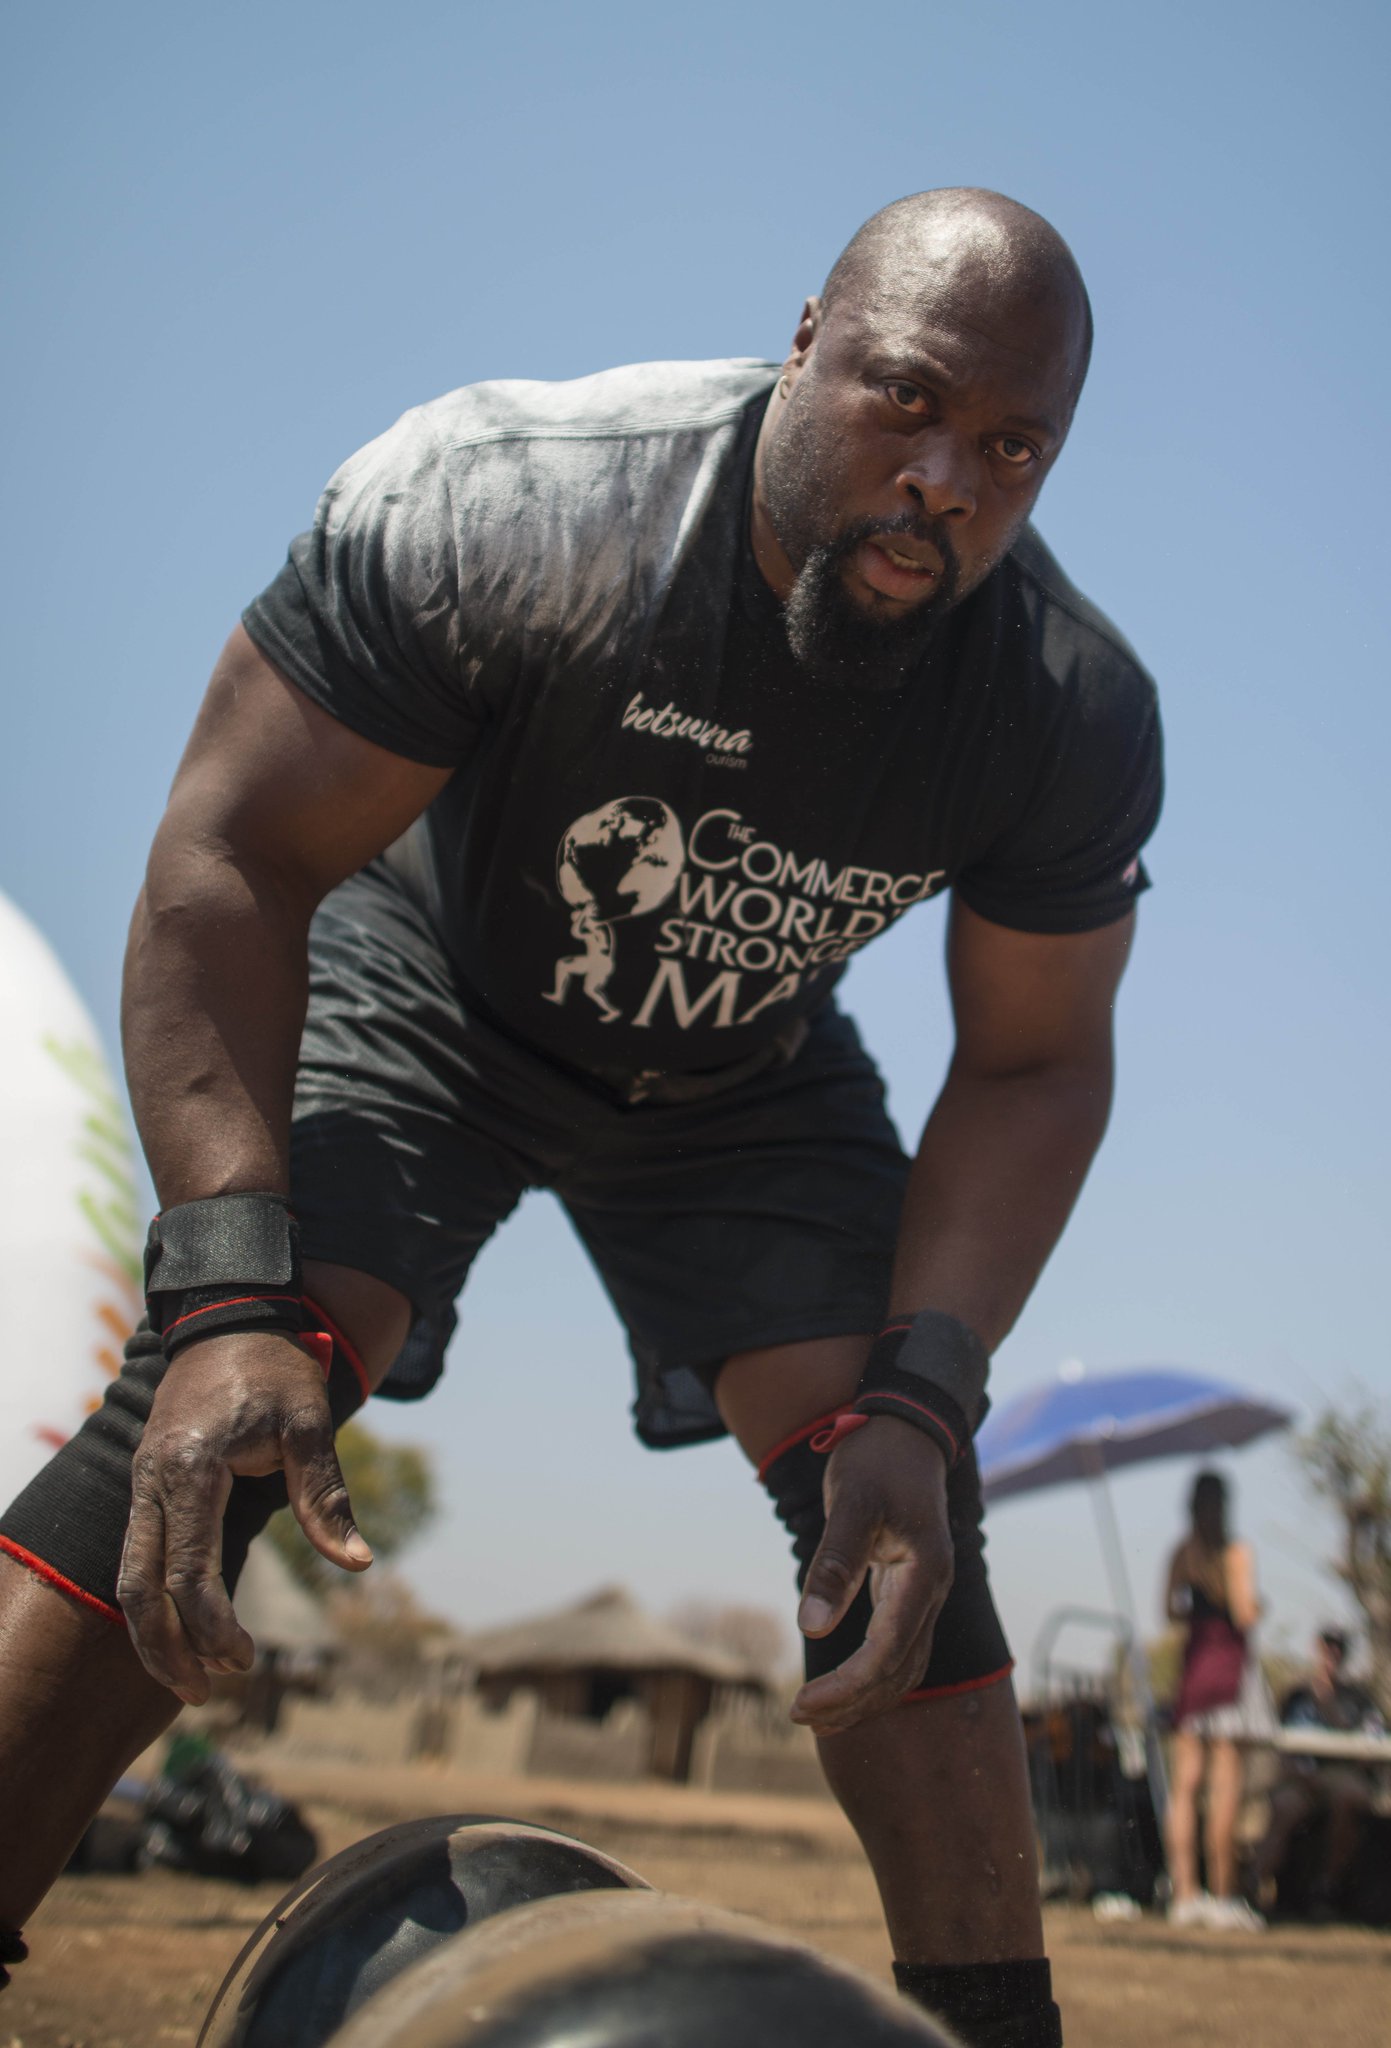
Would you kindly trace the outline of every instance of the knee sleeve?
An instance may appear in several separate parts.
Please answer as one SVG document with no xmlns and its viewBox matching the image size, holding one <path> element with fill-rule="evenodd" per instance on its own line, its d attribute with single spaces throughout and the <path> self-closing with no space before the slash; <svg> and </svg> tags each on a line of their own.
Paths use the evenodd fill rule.
<svg viewBox="0 0 1391 2048">
<path fill-rule="evenodd" d="M 984 1558 L 983 1509 L 975 1452 L 969 1448 L 948 1472 L 947 1499 L 955 1562 L 954 1583 L 937 1621 L 928 1665 L 921 1682 L 908 1697 L 942 1697 L 983 1687 L 1006 1677 L 1014 1666 L 991 1595 Z M 820 1418 L 770 1453 L 759 1468 L 759 1477 L 773 1500 L 775 1511 L 791 1536 L 799 1591 L 825 1529 L 823 1490 L 826 1456 L 810 1446 L 830 1418 Z M 817 1678 L 841 1665 L 864 1641 L 873 1607 L 867 1581 L 838 1626 L 828 1636 L 803 1640 L 806 1677 Z"/>
<path fill-rule="evenodd" d="M 160 1338 L 143 1319 L 125 1346 L 124 1366 L 97 1409 L 0 1516 L 0 1548 L 75 1599 L 124 1624 L 116 1597 L 116 1584 L 131 1502 L 131 1465 L 166 1365 Z M 234 1591 L 250 1543 L 288 1498 L 282 1474 L 234 1479 L 223 1523 L 222 1575 L 229 1592 Z M 314 1316 L 333 1339 L 327 1386 L 335 1430 L 363 1404 L 369 1392 L 365 1371 L 350 1343 L 317 1308 Z"/>
</svg>

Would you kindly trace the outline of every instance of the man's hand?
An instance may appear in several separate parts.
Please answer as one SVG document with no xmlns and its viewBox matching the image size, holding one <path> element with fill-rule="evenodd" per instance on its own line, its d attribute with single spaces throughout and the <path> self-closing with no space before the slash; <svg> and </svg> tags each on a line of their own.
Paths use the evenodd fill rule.
<svg viewBox="0 0 1391 2048">
<path fill-rule="evenodd" d="M 874 1607 L 865 1642 L 841 1667 L 801 1688 L 791 1715 L 821 1736 L 839 1732 L 889 1708 L 920 1682 L 928 1660 L 935 1623 L 953 1580 L 954 1564 L 946 1501 L 946 1466 L 940 1449 L 923 1431 L 895 1418 L 879 1416 L 842 1440 L 829 1458 L 826 1476 L 827 1526 L 806 1580 L 798 1621 L 804 1635 L 824 1637 L 840 1622 L 868 1573 Z"/>
<path fill-rule="evenodd" d="M 283 1468 L 292 1509 L 310 1542 L 330 1562 L 356 1572 L 372 1563 L 371 1551 L 357 1530 L 334 1446 L 328 1398 L 318 1366 L 302 1346 L 286 1334 L 259 1332 L 222 1335 L 189 1345 L 171 1363 L 156 1395 L 133 1467 L 132 1504 L 117 1593 L 136 1649 L 149 1674 L 189 1704 L 200 1704 L 210 1695 L 209 1672 L 246 1671 L 254 1658 L 253 1641 L 237 1621 L 221 1578 L 221 1524 L 234 1476 L 263 1476 Z"/>
</svg>

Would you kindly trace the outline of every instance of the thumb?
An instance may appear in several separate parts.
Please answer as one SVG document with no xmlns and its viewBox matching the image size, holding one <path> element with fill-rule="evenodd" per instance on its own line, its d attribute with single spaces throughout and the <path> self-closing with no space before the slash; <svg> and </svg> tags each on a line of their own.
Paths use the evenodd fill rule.
<svg viewBox="0 0 1391 2048">
<path fill-rule="evenodd" d="M 798 1613 L 798 1627 L 804 1635 L 823 1636 L 838 1625 L 858 1593 L 872 1561 L 878 1519 L 851 1497 L 837 1502 L 828 1515 L 826 1529 L 809 1568 Z"/>
<path fill-rule="evenodd" d="M 349 1495 L 336 1454 L 331 1427 L 326 1416 L 302 1428 L 287 1432 L 282 1446 L 283 1466 L 290 1506 L 307 1539 L 327 1560 L 347 1570 L 361 1571 L 373 1562 L 373 1553 L 355 1525 Z"/>
</svg>

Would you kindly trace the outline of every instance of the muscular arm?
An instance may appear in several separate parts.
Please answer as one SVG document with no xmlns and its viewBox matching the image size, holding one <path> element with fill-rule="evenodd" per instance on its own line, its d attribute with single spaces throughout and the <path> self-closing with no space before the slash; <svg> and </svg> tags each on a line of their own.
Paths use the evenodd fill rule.
<svg viewBox="0 0 1391 2048">
<path fill-rule="evenodd" d="M 892 1307 L 895 1314 L 932 1306 L 960 1317 L 994 1350 L 1014 1324 L 1065 1224 L 1105 1130 L 1113 1085 L 1112 1011 L 1132 936 L 1134 916 L 1095 932 L 1061 936 L 1022 933 L 993 925 L 958 903 L 948 932 L 948 969 L 956 1026 L 956 1047 L 947 1078 L 926 1125 L 909 1182 L 894 1273 Z"/>
<path fill-rule="evenodd" d="M 159 828 L 130 933 L 123 996 L 123 1041 L 133 1107 L 161 1204 L 250 1188 L 286 1192 L 290 1104 L 306 999 L 307 932 L 312 913 L 326 892 L 400 835 L 442 787 L 449 773 L 394 756 L 342 726 L 279 676 L 239 626 L 218 662 Z"/>
<path fill-rule="evenodd" d="M 308 922 L 325 893 L 397 837 L 440 789 L 448 772 L 396 758 L 337 723 L 281 678 L 238 628 L 218 663 L 160 826 L 131 932 L 123 1000 L 123 1038 L 135 1113 L 162 1207 L 233 1191 L 288 1191 L 288 1142 L 295 1064 L 305 1014 Z M 221 1519 L 234 1478 L 284 1470 L 291 1505 L 312 1543 L 335 1564 L 359 1570 L 371 1557 L 356 1529 L 334 1450 L 327 1396 L 317 1366 L 292 1336 L 271 1332 L 226 1332 L 186 1346 L 164 1372 L 132 1469 L 132 1506 L 118 1588 L 134 1644 L 151 1675 L 191 1702 L 207 1698 L 208 1671 L 248 1666 L 254 1647 L 235 1619 L 220 1574 Z"/>
<path fill-rule="evenodd" d="M 973 1326 L 992 1351 L 1013 1325 L 1066 1222 L 1106 1126 L 1113 1080 L 1112 1011 L 1133 931 L 1133 916 L 1094 933 L 1047 937 L 1004 929 L 957 905 L 948 931 L 948 970 L 958 1036 L 947 1079 L 928 1120 L 908 1184 L 894 1269 L 891 1304 L 894 1315 L 938 1308 Z M 821 1636 L 836 1626 L 869 1570 L 876 1607 L 865 1644 L 843 1666 L 804 1688 L 793 1713 L 822 1733 L 833 1733 L 893 1704 L 924 1667 L 935 1621 L 951 1585 L 952 1557 L 945 1503 L 945 1464 L 936 1444 L 907 1422 L 879 1416 L 838 1445 L 827 1466 L 827 1532 L 808 1574 L 800 1620 L 805 1632 Z"/>
</svg>

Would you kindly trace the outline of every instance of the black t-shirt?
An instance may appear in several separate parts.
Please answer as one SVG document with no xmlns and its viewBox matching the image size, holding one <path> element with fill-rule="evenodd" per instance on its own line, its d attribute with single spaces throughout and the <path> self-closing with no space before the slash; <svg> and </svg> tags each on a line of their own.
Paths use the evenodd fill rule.
<svg viewBox="0 0 1391 2048">
<path fill-rule="evenodd" d="M 823 1002 L 851 956 L 913 906 L 952 887 L 974 911 L 1003 925 L 1044 934 L 1088 931 L 1124 916 L 1147 880 L 1137 858 L 1161 805 L 1161 745 L 1154 687 L 1123 639 L 1070 585 L 1033 532 L 945 621 L 915 677 L 880 694 L 817 682 L 792 660 L 776 599 L 753 562 L 746 513 L 752 453 L 771 375 L 729 365 L 648 366 L 567 387 L 478 387 L 412 415 L 339 474 L 281 574 L 244 618 L 269 659 L 323 707 L 387 749 L 458 769 L 422 823 L 429 901 L 464 991 L 513 1034 L 573 1066 L 596 1072 L 710 1070 L 742 1058 Z M 708 431 L 690 394 L 654 424 L 648 388 L 613 387 L 660 370 L 704 374 L 720 400 Z M 508 410 L 479 424 L 460 404 L 501 392 Z M 585 387 L 604 390 L 601 423 Z M 550 523 L 530 510 L 550 492 Z"/>
</svg>

